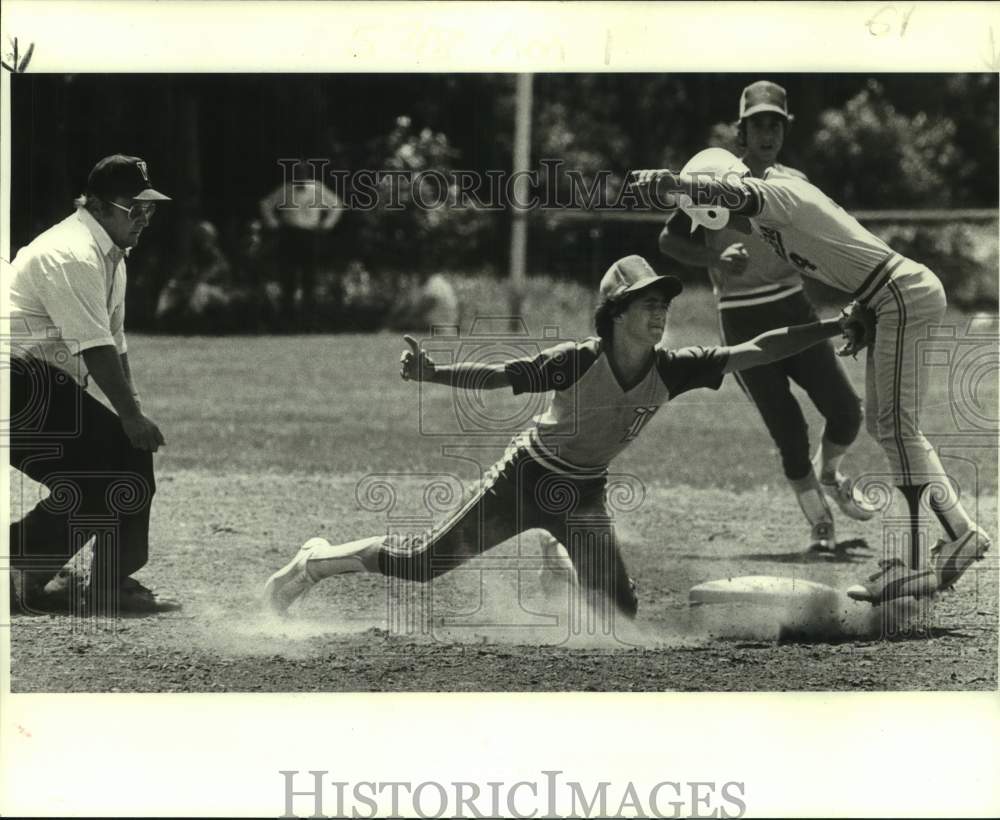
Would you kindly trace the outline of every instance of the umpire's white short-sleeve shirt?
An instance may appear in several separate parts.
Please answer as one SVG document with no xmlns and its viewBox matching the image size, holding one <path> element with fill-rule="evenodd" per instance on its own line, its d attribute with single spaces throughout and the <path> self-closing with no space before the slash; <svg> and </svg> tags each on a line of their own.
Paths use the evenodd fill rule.
<svg viewBox="0 0 1000 820">
<path fill-rule="evenodd" d="M 10 327 L 12 355 L 42 358 L 66 371 L 82 384 L 86 382 L 86 367 L 79 354 L 89 348 L 112 345 L 122 355 L 127 349 L 124 331 L 126 277 L 125 253 L 115 245 L 105 230 L 85 208 L 78 208 L 76 212 L 41 234 L 18 252 L 13 262 L 13 274 L 10 290 Z"/>
</svg>

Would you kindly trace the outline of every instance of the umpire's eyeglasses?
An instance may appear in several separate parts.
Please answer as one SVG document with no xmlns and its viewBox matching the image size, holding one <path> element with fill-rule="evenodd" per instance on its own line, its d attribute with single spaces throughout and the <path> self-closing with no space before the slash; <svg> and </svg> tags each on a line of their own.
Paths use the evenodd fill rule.
<svg viewBox="0 0 1000 820">
<path fill-rule="evenodd" d="M 156 210 L 156 204 L 149 202 L 133 204 L 130 208 L 111 201 L 110 204 L 115 207 L 126 212 L 130 220 L 135 221 L 139 220 L 142 216 L 148 220 L 152 217 Z"/>
</svg>

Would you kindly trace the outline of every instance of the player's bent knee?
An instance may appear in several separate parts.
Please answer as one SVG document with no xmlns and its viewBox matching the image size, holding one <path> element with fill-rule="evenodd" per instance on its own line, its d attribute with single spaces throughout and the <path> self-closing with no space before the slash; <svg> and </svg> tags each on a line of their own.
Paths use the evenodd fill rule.
<svg viewBox="0 0 1000 820">
<path fill-rule="evenodd" d="M 853 443 L 865 419 L 861 401 L 859 399 L 845 402 L 839 413 L 827 420 L 827 435 L 831 441 L 845 446 Z"/>
</svg>

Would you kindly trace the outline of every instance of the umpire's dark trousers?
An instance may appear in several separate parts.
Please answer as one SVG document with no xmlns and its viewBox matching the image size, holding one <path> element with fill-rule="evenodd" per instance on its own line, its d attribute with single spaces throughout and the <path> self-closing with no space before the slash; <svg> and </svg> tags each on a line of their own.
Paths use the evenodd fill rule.
<svg viewBox="0 0 1000 820">
<path fill-rule="evenodd" d="M 155 487 L 151 453 L 132 447 L 117 415 L 87 393 L 64 371 L 38 359 L 13 357 L 10 365 L 10 464 L 50 490 L 47 498 L 38 502 L 21 520 L 10 525 L 11 567 L 24 573 L 25 588 L 34 588 L 51 578 L 92 537 L 96 537 L 90 584 L 112 589 L 147 562 L 150 509 Z M 30 506 L 30 498 L 22 498 L 25 507 Z"/>
</svg>

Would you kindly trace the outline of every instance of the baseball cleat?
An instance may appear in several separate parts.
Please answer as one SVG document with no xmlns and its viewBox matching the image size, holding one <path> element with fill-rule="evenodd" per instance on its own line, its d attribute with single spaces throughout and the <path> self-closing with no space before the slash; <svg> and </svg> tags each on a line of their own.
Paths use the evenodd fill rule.
<svg viewBox="0 0 1000 820">
<path fill-rule="evenodd" d="M 932 596 L 938 589 L 937 576 L 933 570 L 911 570 L 898 558 L 879 561 L 879 571 L 870 576 L 865 583 L 853 586 L 847 589 L 846 593 L 851 599 L 878 605 L 900 597 L 911 596 L 918 598 Z"/>
<path fill-rule="evenodd" d="M 931 549 L 931 565 L 938 579 L 939 589 L 944 590 L 951 589 L 954 585 L 974 562 L 982 560 L 991 545 L 991 538 L 980 528 L 974 525 L 963 535 L 952 541 L 939 540 Z"/>
<path fill-rule="evenodd" d="M 827 520 L 814 523 L 811 530 L 811 542 L 809 548 L 809 552 L 814 553 L 833 553 L 836 547 L 834 526 L 832 521 Z"/>
<path fill-rule="evenodd" d="M 321 538 L 311 538 L 303 544 L 291 561 L 271 576 L 265 584 L 263 593 L 266 605 L 274 614 L 284 616 L 290 606 L 316 583 L 310 574 L 307 565 L 314 548 L 322 546 L 329 547 L 329 542 Z"/>
<path fill-rule="evenodd" d="M 826 495 L 834 501 L 843 513 L 854 520 L 865 521 L 869 520 L 877 513 L 877 508 L 866 500 L 856 487 L 853 480 L 846 475 L 838 474 L 830 483 L 821 477 L 820 485 Z"/>
</svg>

